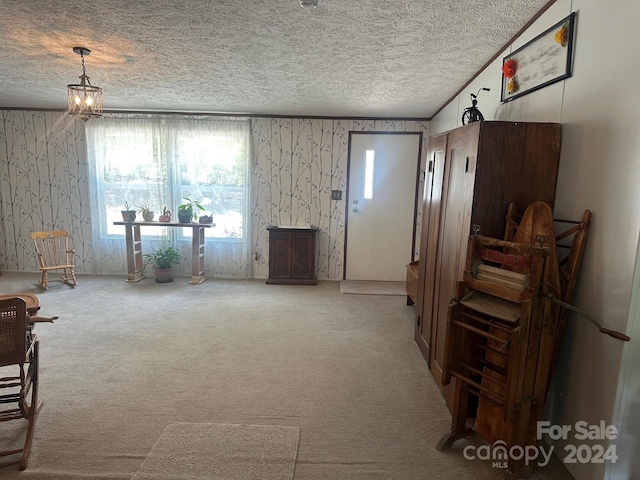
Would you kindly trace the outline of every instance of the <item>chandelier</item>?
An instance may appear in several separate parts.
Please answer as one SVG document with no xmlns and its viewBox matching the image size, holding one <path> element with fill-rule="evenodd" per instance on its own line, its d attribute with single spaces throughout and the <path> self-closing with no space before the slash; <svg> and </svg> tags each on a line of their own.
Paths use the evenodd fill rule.
<svg viewBox="0 0 640 480">
<path fill-rule="evenodd" d="M 102 88 L 91 85 L 89 77 L 86 73 L 84 59 L 85 55 L 90 55 L 90 50 L 83 47 L 74 47 L 73 51 L 81 56 L 82 74 L 79 76 L 80 80 L 80 84 L 71 84 L 67 85 L 68 95 L 68 113 L 87 122 L 90 118 L 101 118 L 103 106 L 102 92 Z"/>
</svg>

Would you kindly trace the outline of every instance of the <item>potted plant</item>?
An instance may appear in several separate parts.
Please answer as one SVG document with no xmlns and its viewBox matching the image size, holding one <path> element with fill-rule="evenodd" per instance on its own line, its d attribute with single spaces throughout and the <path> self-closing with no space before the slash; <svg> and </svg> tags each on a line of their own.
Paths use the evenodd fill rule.
<svg viewBox="0 0 640 480">
<path fill-rule="evenodd" d="M 149 222 L 153 221 L 154 216 L 154 212 L 151 209 L 147 203 L 143 203 L 142 205 L 138 207 L 138 212 L 142 214 L 144 221 Z"/>
<path fill-rule="evenodd" d="M 203 214 L 199 216 L 198 220 L 200 224 L 212 224 L 213 222 L 213 216 L 211 215 Z"/>
<path fill-rule="evenodd" d="M 178 219 L 180 223 L 190 223 L 194 220 L 198 218 L 198 212 L 204 211 L 204 208 L 200 202 L 196 200 L 192 200 L 188 197 L 184 197 L 182 204 L 178 206 Z"/>
<path fill-rule="evenodd" d="M 155 272 L 155 281 L 158 283 L 167 283 L 173 281 L 172 268 L 174 264 L 178 264 L 181 259 L 181 254 L 172 247 L 170 246 L 166 248 L 153 249 L 151 253 L 143 254 L 146 260 L 145 265 L 152 264 Z"/>
<path fill-rule="evenodd" d="M 164 205 L 162 213 L 159 217 L 159 221 L 162 222 L 167 223 L 171 221 L 171 213 Z"/>
<path fill-rule="evenodd" d="M 124 207 L 121 211 L 122 216 L 124 222 L 134 222 L 136 217 L 136 210 L 132 210 L 129 205 L 127 201 L 125 199 L 124 203 Z"/>
</svg>

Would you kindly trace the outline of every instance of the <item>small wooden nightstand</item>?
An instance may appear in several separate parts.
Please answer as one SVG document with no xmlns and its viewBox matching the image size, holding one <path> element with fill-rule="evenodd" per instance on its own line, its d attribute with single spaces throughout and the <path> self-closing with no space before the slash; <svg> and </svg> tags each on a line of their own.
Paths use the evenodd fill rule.
<svg viewBox="0 0 640 480">
<path fill-rule="evenodd" d="M 269 277 L 265 283 L 270 284 L 286 284 L 313 285 L 317 284 L 316 269 L 316 238 L 318 229 L 313 227 L 299 227 L 273 226 L 266 228 L 269 232 Z"/>
</svg>

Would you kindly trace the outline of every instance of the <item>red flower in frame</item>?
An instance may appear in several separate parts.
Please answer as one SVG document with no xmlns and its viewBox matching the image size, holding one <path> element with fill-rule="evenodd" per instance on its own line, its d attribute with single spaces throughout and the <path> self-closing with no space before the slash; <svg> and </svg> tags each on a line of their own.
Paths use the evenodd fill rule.
<svg viewBox="0 0 640 480">
<path fill-rule="evenodd" d="M 502 72 L 505 78 L 510 79 L 515 76 L 517 69 L 517 63 L 515 59 L 510 59 L 506 61 L 505 61 L 502 67 Z"/>
</svg>

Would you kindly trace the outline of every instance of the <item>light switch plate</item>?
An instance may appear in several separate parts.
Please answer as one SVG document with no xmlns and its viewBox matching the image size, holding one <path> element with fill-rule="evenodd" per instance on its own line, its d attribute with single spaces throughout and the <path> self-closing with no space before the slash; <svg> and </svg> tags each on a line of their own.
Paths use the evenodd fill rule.
<svg viewBox="0 0 640 480">
<path fill-rule="evenodd" d="M 331 193 L 331 199 L 334 200 L 342 200 L 342 190 L 332 190 Z"/>
</svg>

